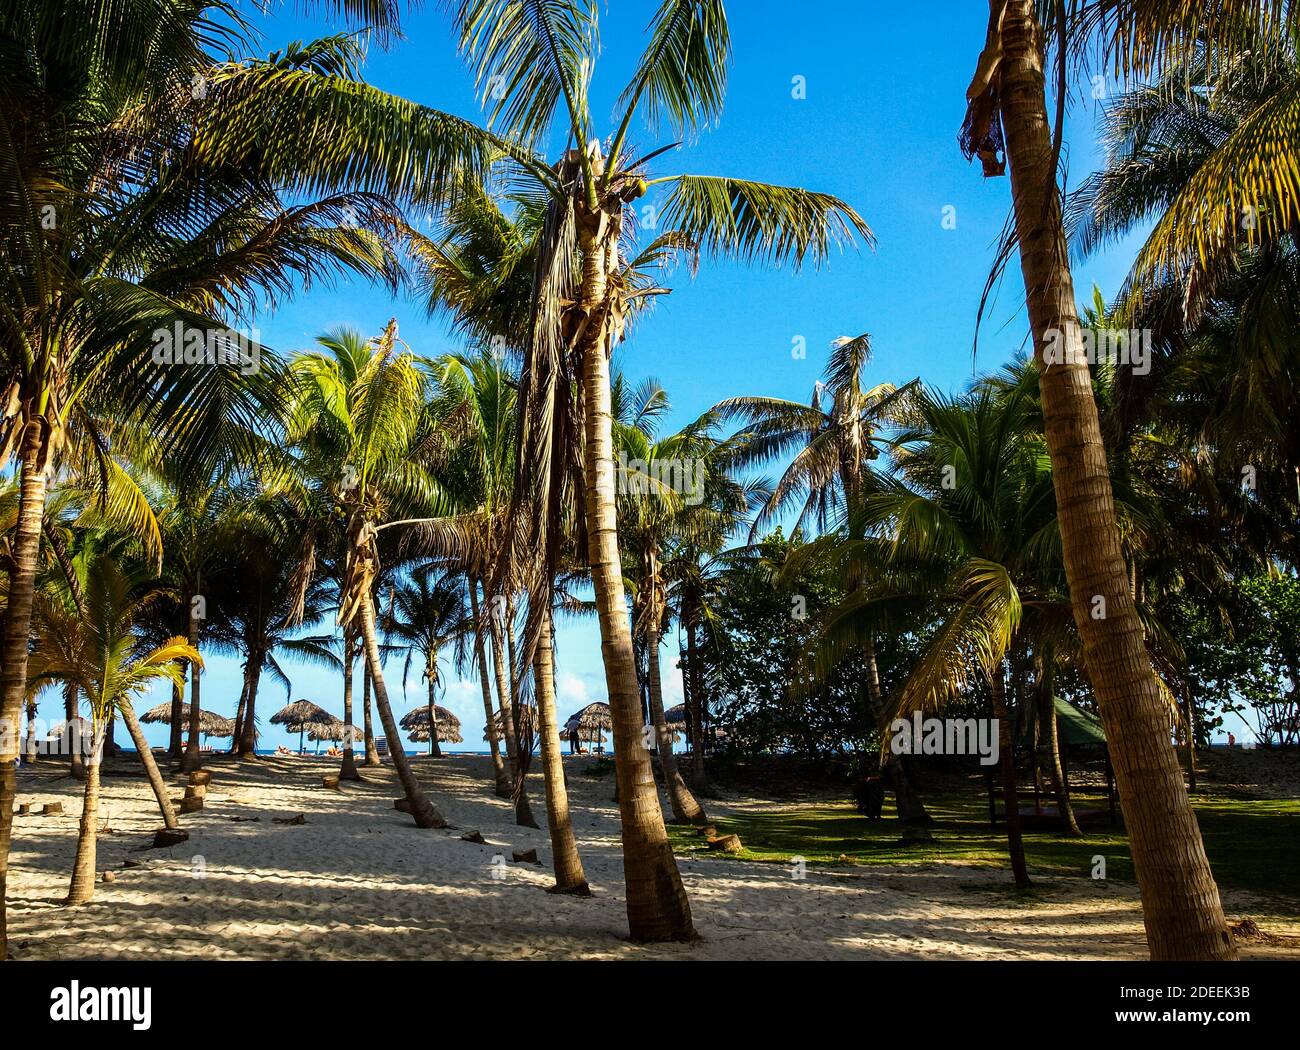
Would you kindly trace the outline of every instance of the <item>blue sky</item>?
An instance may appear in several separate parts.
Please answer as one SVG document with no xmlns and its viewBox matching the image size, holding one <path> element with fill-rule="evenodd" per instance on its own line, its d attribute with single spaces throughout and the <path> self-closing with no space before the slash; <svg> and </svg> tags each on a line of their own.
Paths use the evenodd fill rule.
<svg viewBox="0 0 1300 1050">
<path fill-rule="evenodd" d="M 979 358 L 971 359 L 978 301 L 1009 206 L 1008 179 L 984 180 L 956 147 L 968 83 L 984 39 L 987 8 L 969 2 L 926 5 L 921 20 L 910 6 L 858 0 L 733 0 L 729 9 L 734 54 L 726 110 L 718 126 L 654 162 L 653 174 L 725 174 L 831 192 L 853 204 L 877 236 L 877 249 L 836 256 L 822 270 L 758 270 L 706 259 L 694 279 L 684 270 L 621 350 L 621 366 L 632 379 L 653 375 L 667 389 L 674 407 L 666 426 L 684 423 L 724 397 L 745 393 L 807 399 L 824 365 L 831 339 L 870 332 L 875 346 L 871 382 L 923 379 L 943 389 L 960 389 L 978 372 L 995 369 L 1022 349 L 1025 331 L 1019 270 L 1012 266 L 981 333 Z M 459 346 L 439 319 L 427 317 L 421 305 L 360 284 L 311 291 L 256 322 L 264 341 L 283 353 L 307 347 L 324 329 L 345 323 L 375 333 L 394 315 L 404 338 L 417 352 L 433 355 Z M 386 51 L 373 47 L 365 73 L 371 84 L 427 105 L 472 118 L 479 114 L 471 83 L 438 4 L 426 2 L 403 19 L 405 38 Z M 615 103 L 645 44 L 644 29 L 660 0 L 621 0 L 601 4 L 601 50 L 591 91 L 600 135 L 614 131 Z M 596 624 L 570 621 L 557 625 L 560 714 L 605 697 Z M 1072 103 L 1065 142 L 1072 185 L 1099 164 L 1094 101 L 1086 96 Z M 257 18 L 264 52 L 341 29 L 324 18 L 302 18 L 293 4 Z M 1094 282 L 1111 296 L 1123 279 L 1134 246 L 1122 244 L 1108 254 L 1075 263 L 1076 290 L 1086 299 Z M 483 710 L 477 681 L 460 681 L 448 664 L 446 703 L 464 720 L 465 749 L 482 748 Z M 204 706 L 229 715 L 237 704 L 241 674 L 236 660 L 216 657 L 204 678 Z M 295 699 L 307 697 L 342 715 L 339 675 L 288 664 Z M 290 741 L 265 719 L 285 702 L 285 690 L 264 678 L 259 701 L 263 748 Z M 673 638 L 664 660 L 666 705 L 682 699 Z M 422 683 L 413 678 L 406 704 L 398 681 L 391 685 L 399 715 L 423 697 Z M 670 141 L 639 127 L 632 139 L 644 152 Z M 61 701 L 45 699 L 40 715 L 57 720 Z M 806 359 L 791 357 L 796 338 L 806 341 Z M 167 727 L 152 727 L 151 742 L 165 743 Z M 806 98 L 793 98 L 795 78 L 803 78 Z M 945 207 L 956 217 L 955 228 L 944 229 Z M 401 662 L 394 658 L 389 672 L 400 680 Z M 140 709 L 163 698 L 141 698 Z"/>
</svg>

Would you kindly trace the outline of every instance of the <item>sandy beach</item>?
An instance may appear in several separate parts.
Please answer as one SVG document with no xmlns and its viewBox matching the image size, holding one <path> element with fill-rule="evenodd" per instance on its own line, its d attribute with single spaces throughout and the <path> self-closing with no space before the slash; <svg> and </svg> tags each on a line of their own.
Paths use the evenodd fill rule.
<svg viewBox="0 0 1300 1050">
<path fill-rule="evenodd" d="M 19 803 L 63 802 L 63 816 L 16 816 L 10 874 L 10 945 L 15 959 L 677 959 L 862 960 L 885 959 L 1143 959 L 1146 949 L 1135 885 L 1039 876 L 1033 903 L 1021 903 L 1008 894 L 1008 873 L 991 867 L 946 862 L 888 867 L 809 867 L 801 881 L 784 865 L 689 857 L 679 858 L 701 939 L 698 943 L 643 946 L 627 942 L 617 816 L 610 779 L 583 776 L 586 759 L 566 759 L 576 834 L 595 896 L 579 899 L 548 894 L 550 849 L 547 831 L 516 827 L 509 803 L 490 794 L 488 759 L 474 756 L 414 760 L 421 779 L 453 827 L 421 831 L 391 805 L 400 792 L 391 768 L 364 771 L 368 782 L 333 791 L 321 786 L 322 775 L 336 770 L 336 760 L 270 757 L 241 764 L 220 756 L 208 761 L 213 777 L 205 810 L 181 818 L 190 841 L 168 849 L 145 849 L 161 821 L 143 777 L 105 775 L 98 869 L 114 873 L 87 906 L 62 908 L 75 847 L 81 785 L 50 763 L 20 772 Z M 1300 925 L 1271 920 L 1265 925 L 1280 941 L 1242 943 L 1245 957 L 1300 957 Z M 726 798 L 709 806 L 716 815 L 774 805 L 762 799 Z M 1251 899 L 1230 895 L 1224 902 L 1230 918 L 1261 914 Z M 534 812 L 544 821 L 541 776 L 530 782 Z M 543 866 L 511 861 L 512 850 L 536 849 Z M 460 838 L 477 829 L 484 846 Z M 279 823 L 300 814 L 305 824 Z"/>
</svg>

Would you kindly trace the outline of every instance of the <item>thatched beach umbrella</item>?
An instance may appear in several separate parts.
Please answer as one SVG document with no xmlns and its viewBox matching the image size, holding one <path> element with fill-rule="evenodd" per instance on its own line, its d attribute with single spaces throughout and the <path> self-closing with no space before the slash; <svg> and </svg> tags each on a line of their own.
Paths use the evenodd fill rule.
<svg viewBox="0 0 1300 1050">
<path fill-rule="evenodd" d="M 200 709 L 200 736 L 222 738 L 233 737 L 235 724 L 234 720 L 207 710 Z M 167 701 L 145 711 L 140 717 L 141 723 L 154 724 L 171 724 L 171 702 Z M 187 725 L 189 716 L 188 705 L 182 711 L 182 725 Z"/>
<path fill-rule="evenodd" d="M 354 743 L 364 738 L 364 730 L 354 725 L 350 727 L 340 719 L 335 718 L 332 722 L 324 725 L 316 725 L 307 731 L 307 739 L 317 742 L 322 741 L 341 742 L 345 739 L 346 731 L 351 728 L 351 738 Z"/>
<path fill-rule="evenodd" d="M 599 752 L 603 753 L 603 732 L 612 730 L 612 719 L 609 704 L 601 702 L 593 702 L 570 716 L 564 724 L 564 734 L 571 734 L 576 731 L 580 739 L 584 739 L 589 743 L 595 743 Z"/>
<path fill-rule="evenodd" d="M 272 724 L 284 725 L 289 732 L 297 731 L 301 734 L 299 751 L 303 751 L 302 742 L 306 732 L 311 729 L 324 728 L 340 720 L 316 704 L 304 699 L 287 705 L 272 715 L 270 720 Z"/>
<path fill-rule="evenodd" d="M 400 727 L 409 731 L 408 736 L 413 742 L 430 744 L 430 754 L 436 753 L 429 731 L 429 708 L 425 704 L 405 714 L 399 722 Z M 434 705 L 438 732 L 437 741 L 447 743 L 462 743 L 461 723 L 458 717 L 448 709 L 440 705 Z"/>
</svg>

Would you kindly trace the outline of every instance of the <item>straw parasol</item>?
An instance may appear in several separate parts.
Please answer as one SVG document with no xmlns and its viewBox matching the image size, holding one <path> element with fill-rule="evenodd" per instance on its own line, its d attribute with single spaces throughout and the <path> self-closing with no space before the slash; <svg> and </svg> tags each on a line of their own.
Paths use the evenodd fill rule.
<svg viewBox="0 0 1300 1050">
<path fill-rule="evenodd" d="M 430 742 L 429 727 L 429 710 L 427 704 L 412 710 L 403 716 L 399 723 L 400 727 L 409 731 L 408 736 L 412 741 L 421 743 Z M 462 743 L 461 723 L 458 717 L 448 709 L 439 705 L 434 705 L 438 728 L 438 741 L 449 743 Z"/>
<path fill-rule="evenodd" d="M 354 725 L 349 727 L 341 720 L 336 718 L 333 722 L 323 725 L 314 725 L 307 733 L 307 739 L 318 742 L 325 741 L 340 742 L 344 740 L 346 730 L 350 728 L 352 732 L 352 738 L 354 742 L 364 738 L 364 730 Z"/>
<path fill-rule="evenodd" d="M 687 719 L 686 709 L 684 704 L 678 704 L 665 711 L 665 721 L 670 724 L 685 723 Z"/>
<path fill-rule="evenodd" d="M 603 732 L 612 731 L 612 720 L 609 704 L 601 702 L 593 702 L 570 716 L 564 724 L 564 734 L 571 734 L 576 731 L 580 740 L 584 739 L 589 743 L 595 743 L 599 751 L 603 753 Z"/>
<path fill-rule="evenodd" d="M 233 719 L 200 708 L 200 735 L 221 738 L 233 736 L 235 724 Z M 140 717 L 141 723 L 154 724 L 171 724 L 171 702 L 167 701 L 145 711 Z M 182 726 L 188 726 L 189 712 L 188 705 L 184 705 L 182 713 Z"/>
<path fill-rule="evenodd" d="M 307 730 L 317 728 L 324 728 L 340 720 L 316 704 L 305 699 L 288 704 L 270 717 L 271 723 L 285 726 L 289 732 L 298 731 L 300 735 L 300 745 L 299 749 L 301 753 L 303 738 Z"/>
</svg>

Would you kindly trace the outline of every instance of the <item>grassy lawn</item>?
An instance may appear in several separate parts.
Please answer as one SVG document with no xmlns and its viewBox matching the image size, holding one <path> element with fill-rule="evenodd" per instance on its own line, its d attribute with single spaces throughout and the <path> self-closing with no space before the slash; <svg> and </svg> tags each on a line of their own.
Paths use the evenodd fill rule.
<svg viewBox="0 0 1300 1050">
<path fill-rule="evenodd" d="M 810 864 L 895 864 L 950 860 L 970 861 L 1003 867 L 1007 865 L 1005 829 L 989 827 L 986 798 L 973 794 L 967 797 L 927 797 L 925 804 L 936 820 L 933 844 L 902 844 L 895 819 L 870 822 L 846 802 L 794 807 L 784 812 L 713 820 L 720 834 L 737 833 L 745 848 L 740 854 L 714 856 L 783 864 L 800 855 Z M 1236 800 L 1197 798 L 1194 803 L 1214 871 L 1222 886 L 1269 896 L 1282 895 L 1300 899 L 1300 799 Z M 1125 832 L 1104 823 L 1086 828 L 1083 839 L 1071 839 L 1050 831 L 1026 831 L 1024 837 L 1028 864 L 1033 871 L 1090 876 L 1094 855 L 1105 856 L 1107 879 L 1131 880 L 1134 874 Z M 670 827 L 675 850 L 683 854 L 708 854 L 707 843 L 690 828 Z"/>
</svg>

